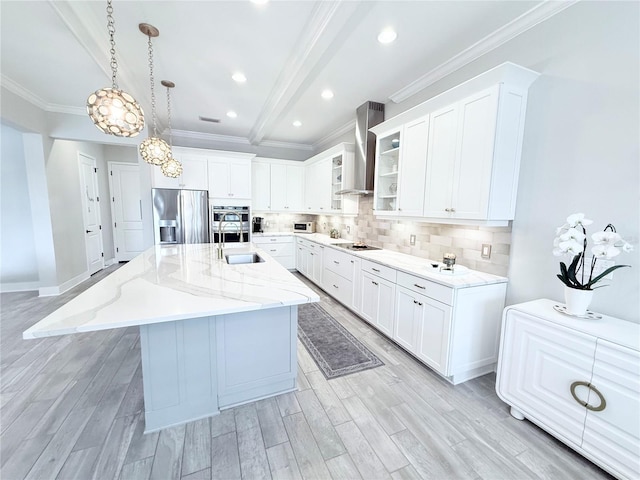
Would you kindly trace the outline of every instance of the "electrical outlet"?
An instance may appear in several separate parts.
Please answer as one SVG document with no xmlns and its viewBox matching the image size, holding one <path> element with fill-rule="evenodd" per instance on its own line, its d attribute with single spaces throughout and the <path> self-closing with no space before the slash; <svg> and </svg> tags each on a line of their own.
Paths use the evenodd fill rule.
<svg viewBox="0 0 640 480">
<path fill-rule="evenodd" d="M 348 235 L 350 232 L 350 226 L 348 225 L 347 224 L 346 228 Z"/>
<path fill-rule="evenodd" d="M 491 244 L 482 244 L 481 255 L 481 257 L 485 259 L 489 259 L 491 255 L 491 248 L 492 248 Z"/>
<path fill-rule="evenodd" d="M 410 237 L 410 245 L 414 246 L 416 242 L 416 236 L 415 234 L 411 234 Z"/>
</svg>

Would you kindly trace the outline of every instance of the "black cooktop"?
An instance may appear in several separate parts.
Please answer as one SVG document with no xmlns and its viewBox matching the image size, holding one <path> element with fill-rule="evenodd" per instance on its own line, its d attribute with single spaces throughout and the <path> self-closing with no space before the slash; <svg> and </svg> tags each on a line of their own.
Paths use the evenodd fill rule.
<svg viewBox="0 0 640 480">
<path fill-rule="evenodd" d="M 380 250 L 381 248 L 368 245 L 360 243 L 340 243 L 342 244 L 338 244 L 334 245 L 336 246 L 347 249 L 357 251 Z"/>
</svg>

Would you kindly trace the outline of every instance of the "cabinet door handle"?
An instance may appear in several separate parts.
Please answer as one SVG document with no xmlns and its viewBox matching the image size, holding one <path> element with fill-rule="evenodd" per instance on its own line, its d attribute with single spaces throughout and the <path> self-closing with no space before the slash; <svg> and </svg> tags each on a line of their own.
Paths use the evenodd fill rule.
<svg viewBox="0 0 640 480">
<path fill-rule="evenodd" d="M 271 241 L 274 242 L 272 241 L 277 241 L 277 239 L 276 238 L 273 238 L 269 240 Z"/>
<path fill-rule="evenodd" d="M 422 306 L 424 304 L 422 302 L 418 302 L 418 306 Z"/>
<path fill-rule="evenodd" d="M 452 213 L 456 211 L 455 208 L 451 208 L 450 210 Z"/>
<path fill-rule="evenodd" d="M 445 212 L 449 212 L 452 210 L 449 208 L 445 208 Z"/>
<path fill-rule="evenodd" d="M 314 253 L 310 252 L 310 255 L 312 256 L 316 255 Z"/>
<path fill-rule="evenodd" d="M 333 284 L 333 287 L 337 289 L 338 288 L 339 288 L 337 285 Z"/>
<path fill-rule="evenodd" d="M 372 271 L 378 272 L 379 274 L 380 270 L 379 269 L 373 268 L 372 267 Z"/>
<path fill-rule="evenodd" d="M 418 284 L 414 283 L 414 286 L 421 289 L 425 289 L 427 287 L 423 286 L 422 286 Z"/>
<path fill-rule="evenodd" d="M 580 381 L 576 381 L 571 384 L 570 389 L 572 396 L 576 402 L 583 406 L 589 410 L 596 412 L 603 411 L 606 407 L 606 401 L 604 397 L 600 391 L 594 386 L 588 382 Z M 600 400 L 600 404 L 597 406 L 593 406 L 578 397 L 575 391 L 578 386 L 584 386 L 591 390 L 598 396 Z"/>
<path fill-rule="evenodd" d="M 354 264 L 355 263 L 352 259 L 350 262 L 350 263 Z"/>
<path fill-rule="evenodd" d="M 339 261 L 335 261 L 334 259 L 333 263 L 336 263 L 334 264 L 339 265 L 340 262 Z"/>
<path fill-rule="evenodd" d="M 413 300 L 413 303 L 416 304 L 418 303 L 417 300 Z"/>
<path fill-rule="evenodd" d="M 270 252 L 275 252 L 278 250 L 274 249 L 270 249 Z"/>
<path fill-rule="evenodd" d="M 373 281 L 372 280 L 372 284 L 376 285 L 377 287 L 378 283 L 374 281 Z"/>
</svg>

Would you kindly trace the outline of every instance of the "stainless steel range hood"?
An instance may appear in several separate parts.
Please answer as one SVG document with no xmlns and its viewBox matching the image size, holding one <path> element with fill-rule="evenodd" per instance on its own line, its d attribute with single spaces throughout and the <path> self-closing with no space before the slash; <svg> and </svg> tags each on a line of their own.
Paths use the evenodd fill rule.
<svg viewBox="0 0 640 480">
<path fill-rule="evenodd" d="M 376 140 L 376 136 L 368 130 L 384 120 L 384 104 L 370 101 L 362 105 L 356 109 L 355 142 L 354 167 L 354 187 L 336 192 L 336 194 L 347 195 L 367 195 L 373 193 L 374 183 L 375 150 Z"/>
</svg>

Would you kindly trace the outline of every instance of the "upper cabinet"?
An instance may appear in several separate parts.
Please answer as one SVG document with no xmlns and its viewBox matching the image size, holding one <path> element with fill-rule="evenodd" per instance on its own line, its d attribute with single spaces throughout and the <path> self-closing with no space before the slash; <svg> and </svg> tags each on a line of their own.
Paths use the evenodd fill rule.
<svg viewBox="0 0 640 480">
<path fill-rule="evenodd" d="M 209 164 L 209 193 L 211 198 L 226 199 L 251 199 L 251 162 L 250 158 L 232 158 L 217 156 L 210 159 Z"/>
<path fill-rule="evenodd" d="M 183 174 L 178 178 L 169 178 L 164 176 L 159 167 L 153 167 L 152 172 L 152 187 L 157 188 L 189 189 L 196 190 L 208 190 L 209 198 L 220 199 L 238 199 L 247 200 L 251 199 L 251 158 L 255 155 L 242 153 L 179 147 L 173 147 L 173 155 L 183 164 Z"/>
<path fill-rule="evenodd" d="M 284 160 L 260 158 L 255 160 L 252 164 L 252 202 L 254 211 L 291 212 L 302 212 L 304 208 L 304 167 L 302 162 Z"/>
<path fill-rule="evenodd" d="M 187 154 L 174 147 L 173 149 L 174 157 L 182 163 L 183 169 L 182 175 L 177 178 L 172 178 L 164 176 L 159 166 L 152 166 L 152 187 L 157 188 L 203 190 L 208 190 L 207 177 L 208 168 L 207 159 L 196 155 Z"/>
<path fill-rule="evenodd" d="M 374 213 L 379 215 L 402 216 L 430 219 L 442 223 L 463 223 L 499 226 L 507 225 L 514 217 L 528 87 L 538 77 L 537 73 L 507 62 L 371 129 L 378 137 Z"/>
<path fill-rule="evenodd" d="M 353 188 L 354 150 L 353 144 L 341 143 L 316 155 L 304 162 L 305 174 L 304 207 L 303 211 L 307 213 L 322 214 L 357 214 L 358 203 L 357 197 L 339 194 L 341 190 Z"/>
</svg>

